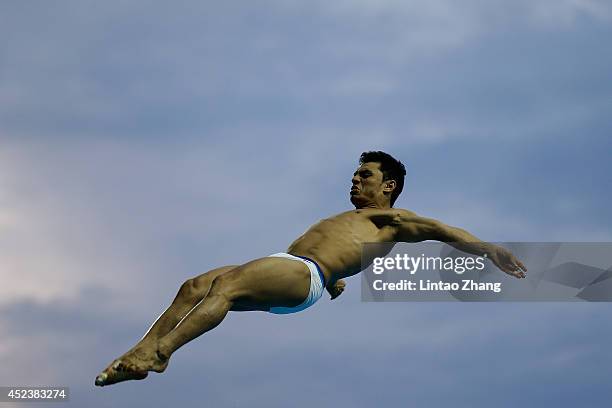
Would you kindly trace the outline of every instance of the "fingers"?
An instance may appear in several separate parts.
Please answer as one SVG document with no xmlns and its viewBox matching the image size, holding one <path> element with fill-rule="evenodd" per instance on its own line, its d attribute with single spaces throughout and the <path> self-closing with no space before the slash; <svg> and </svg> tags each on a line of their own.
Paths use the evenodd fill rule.
<svg viewBox="0 0 612 408">
<path fill-rule="evenodd" d="M 523 263 L 519 260 L 509 251 L 503 248 L 499 247 L 498 253 L 491 256 L 491 260 L 499 269 L 508 274 L 517 278 L 521 279 L 526 277 L 525 273 L 527 269 Z"/>
<path fill-rule="evenodd" d="M 518 278 L 525 278 L 525 273 L 527 269 L 523 263 L 514 256 L 511 252 L 507 251 L 507 256 L 503 271 L 507 273 Z"/>
<path fill-rule="evenodd" d="M 332 300 L 336 298 L 342 294 L 344 290 L 344 287 L 335 286 L 334 289 L 334 291 L 331 297 L 331 301 Z"/>
<path fill-rule="evenodd" d="M 343 292 L 346 285 L 345 281 L 341 279 L 337 281 L 336 281 L 334 285 L 333 286 L 333 293 L 331 297 L 331 301 L 332 300 L 338 297 Z"/>
<path fill-rule="evenodd" d="M 523 264 L 519 262 L 521 261 L 517 261 L 516 263 L 508 265 L 506 270 L 504 271 L 507 273 L 515 277 L 520 278 L 525 278 L 526 274 L 525 273 L 526 269 Z"/>
<path fill-rule="evenodd" d="M 513 258 L 513 262 L 514 270 L 517 275 L 514 275 L 521 278 L 525 278 L 525 273 L 527 269 L 523 263 L 519 260 L 514 257 Z"/>
</svg>

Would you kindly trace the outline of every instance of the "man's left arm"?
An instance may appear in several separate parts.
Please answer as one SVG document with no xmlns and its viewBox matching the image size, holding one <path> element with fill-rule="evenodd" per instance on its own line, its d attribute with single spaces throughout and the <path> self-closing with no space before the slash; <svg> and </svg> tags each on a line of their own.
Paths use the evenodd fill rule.
<svg viewBox="0 0 612 408">
<path fill-rule="evenodd" d="M 527 268 L 511 252 L 504 248 L 481 240 L 468 232 L 460 228 L 450 226 L 436 220 L 419 216 L 412 212 L 407 210 L 401 210 L 399 216 L 397 241 L 408 242 L 420 242 L 426 240 L 435 240 L 447 243 L 452 246 L 464 252 L 481 256 L 485 256 L 489 259 L 502 271 L 518 278 L 524 278 Z"/>
</svg>

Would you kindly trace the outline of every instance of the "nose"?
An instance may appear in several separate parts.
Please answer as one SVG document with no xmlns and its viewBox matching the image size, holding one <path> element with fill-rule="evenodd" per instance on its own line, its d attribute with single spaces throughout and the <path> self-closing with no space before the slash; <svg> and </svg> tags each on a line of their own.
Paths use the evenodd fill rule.
<svg viewBox="0 0 612 408">
<path fill-rule="evenodd" d="M 355 186 L 359 183 L 359 179 L 357 175 L 356 175 L 352 177 L 351 181 L 353 186 Z"/>
</svg>

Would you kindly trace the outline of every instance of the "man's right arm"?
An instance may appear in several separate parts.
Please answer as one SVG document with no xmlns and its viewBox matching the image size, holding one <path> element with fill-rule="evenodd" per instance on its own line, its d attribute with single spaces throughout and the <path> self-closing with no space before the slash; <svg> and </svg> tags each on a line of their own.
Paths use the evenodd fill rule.
<svg viewBox="0 0 612 408">
<path fill-rule="evenodd" d="M 344 280 L 340 279 L 336 281 L 327 285 L 326 289 L 330 295 L 331 299 L 332 300 L 336 298 L 341 295 L 345 288 L 346 284 Z"/>
<path fill-rule="evenodd" d="M 447 243 L 452 246 L 464 252 L 481 256 L 486 256 L 502 271 L 518 278 L 524 278 L 526 269 L 524 265 L 509 251 L 504 248 L 485 242 L 479 239 L 465 230 L 447 225 L 434 219 L 421 217 L 410 211 L 406 210 L 400 210 L 398 224 L 397 240 L 403 242 L 419 242 L 427 240 L 435 240 Z"/>
</svg>

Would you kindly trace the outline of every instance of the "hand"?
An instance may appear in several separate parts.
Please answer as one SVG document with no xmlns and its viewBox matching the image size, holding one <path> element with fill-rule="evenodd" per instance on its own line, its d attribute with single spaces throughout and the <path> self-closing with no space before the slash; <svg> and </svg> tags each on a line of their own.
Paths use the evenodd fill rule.
<svg viewBox="0 0 612 408">
<path fill-rule="evenodd" d="M 525 278 L 525 273 L 527 269 L 522 262 L 517 259 L 512 253 L 504 248 L 496 246 L 493 246 L 491 250 L 487 252 L 487 256 L 499 269 L 508 274 L 518 278 Z"/>
<path fill-rule="evenodd" d="M 328 292 L 329 292 L 331 296 L 331 300 L 332 300 L 336 298 L 342 294 L 345 288 L 346 284 L 344 280 L 340 279 L 340 280 L 336 281 L 334 285 L 330 288 L 328 288 Z"/>
</svg>

